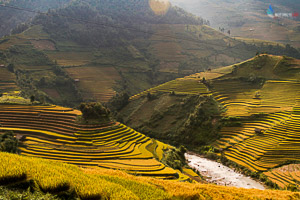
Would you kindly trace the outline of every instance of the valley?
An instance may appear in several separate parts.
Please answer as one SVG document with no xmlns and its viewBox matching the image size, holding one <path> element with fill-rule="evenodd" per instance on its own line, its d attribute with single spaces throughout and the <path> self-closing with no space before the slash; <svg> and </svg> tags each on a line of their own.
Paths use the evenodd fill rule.
<svg viewBox="0 0 300 200">
<path fill-rule="evenodd" d="M 204 199 L 300 199 L 300 181 L 300 70 L 299 21 L 296 15 L 291 18 L 272 18 L 271 4 L 275 12 L 296 12 L 300 8 L 295 0 L 273 0 L 267 3 L 260 0 L 213 1 L 201 0 L 58 0 L 51 1 L 39 0 L 0 0 L 0 199 L 96 200 L 101 199 L 163 199 L 167 200 Z"/>
</svg>

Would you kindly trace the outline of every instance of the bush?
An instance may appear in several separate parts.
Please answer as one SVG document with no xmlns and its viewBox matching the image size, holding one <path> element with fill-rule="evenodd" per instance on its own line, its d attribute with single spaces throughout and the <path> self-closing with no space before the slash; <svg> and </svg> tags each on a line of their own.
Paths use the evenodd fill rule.
<svg viewBox="0 0 300 200">
<path fill-rule="evenodd" d="M 169 166 L 174 169 L 178 169 L 178 170 L 182 171 L 182 166 L 183 168 L 186 164 L 186 160 L 184 154 L 185 154 L 187 150 L 184 146 L 181 146 L 177 149 L 171 149 L 165 152 L 164 155 L 163 160 L 162 158 L 161 162 Z"/>
<path fill-rule="evenodd" d="M 129 96 L 125 91 L 124 93 L 118 94 L 110 100 L 109 105 L 112 111 L 115 110 L 119 111 L 126 106 L 129 102 Z"/>
<path fill-rule="evenodd" d="M 105 108 L 101 103 L 97 102 L 92 102 L 90 103 L 81 103 L 80 107 L 79 107 L 82 113 L 83 118 L 86 120 L 94 120 L 92 119 L 101 120 L 109 120 L 110 118 L 110 113 L 109 109 Z"/>
<path fill-rule="evenodd" d="M 5 134 L 0 135 L 0 151 L 4 152 L 13 153 L 18 153 L 20 152 L 18 148 L 19 144 L 18 140 L 14 137 L 14 133 L 11 131 L 7 132 L 3 133 Z"/>
</svg>

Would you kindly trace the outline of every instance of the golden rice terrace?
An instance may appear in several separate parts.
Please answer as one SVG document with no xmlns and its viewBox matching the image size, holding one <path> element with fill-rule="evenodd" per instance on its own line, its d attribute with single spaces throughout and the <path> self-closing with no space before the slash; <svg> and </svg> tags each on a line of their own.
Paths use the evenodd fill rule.
<svg viewBox="0 0 300 200">
<path fill-rule="evenodd" d="M 285 57 L 265 55 L 262 55 L 248 61 L 232 67 L 232 71 L 222 77 L 216 78 L 211 81 L 211 90 L 214 97 L 220 104 L 224 106 L 225 111 L 223 115 L 232 122 L 221 129 L 221 138 L 215 142 L 215 146 L 223 150 L 225 156 L 230 160 L 253 171 L 266 171 L 290 163 L 296 163 L 300 161 L 300 71 L 298 61 L 294 59 Z M 289 173 L 279 173 L 277 170 L 264 173 L 280 187 L 284 188 L 291 184 L 295 184 L 299 187 L 299 177 L 294 176 L 299 168 L 295 168 L 293 176 Z"/>
<path fill-rule="evenodd" d="M 77 165 L 82 166 L 96 167 L 127 170 L 130 173 L 161 178 L 178 178 L 178 172 L 157 161 L 154 157 L 163 158 L 163 150 L 171 147 L 151 139 L 118 122 L 111 122 L 107 124 L 95 125 L 84 125 L 76 123 L 76 119 L 81 112 L 73 109 L 54 106 L 39 106 L 2 104 L 0 107 L 0 124 L 1 122 L 0 132 L 9 131 L 13 131 L 24 141 L 22 147 L 20 147 L 21 153 L 23 155 L 55 160 Z M 188 178 L 183 176 L 181 178 Z"/>
</svg>

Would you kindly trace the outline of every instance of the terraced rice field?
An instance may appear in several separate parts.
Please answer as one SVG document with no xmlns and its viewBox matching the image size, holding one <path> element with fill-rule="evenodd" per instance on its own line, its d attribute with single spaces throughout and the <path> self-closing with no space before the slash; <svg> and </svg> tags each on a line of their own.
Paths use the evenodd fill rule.
<svg viewBox="0 0 300 200">
<path fill-rule="evenodd" d="M 271 181 L 276 183 L 280 188 L 285 189 L 291 185 L 299 185 L 300 181 L 300 164 L 292 164 L 278 168 L 272 170 L 264 173 Z"/>
<path fill-rule="evenodd" d="M 1 93 L 13 90 L 17 90 L 18 87 L 17 86 L 15 82 L 16 81 L 16 77 L 14 73 L 9 72 L 6 68 L 1 68 L 0 66 L 0 93 Z"/>
<path fill-rule="evenodd" d="M 65 68 L 68 73 L 74 80 L 77 79 L 80 81 L 76 83 L 78 86 L 85 99 L 93 99 L 97 101 L 106 102 L 113 97 L 116 93 L 113 88 L 116 83 L 116 81 L 120 80 L 121 78 L 117 71 L 112 67 L 99 67 L 94 66 L 96 67 L 81 67 Z"/>
<path fill-rule="evenodd" d="M 256 87 L 248 83 L 243 83 L 239 81 L 217 81 L 213 83 L 214 87 L 213 94 L 216 100 L 226 107 L 227 111 L 225 114 L 227 116 L 249 116 L 253 114 L 262 113 L 273 113 L 283 111 L 290 111 L 292 110 L 296 100 L 300 95 L 300 82 L 292 81 L 282 81 L 268 80 L 262 88 Z M 260 98 L 255 98 L 256 93 L 260 95 Z"/>
<path fill-rule="evenodd" d="M 162 157 L 162 149 L 169 147 L 161 143 L 156 143 L 157 145 L 153 151 L 149 151 L 147 147 L 153 143 L 154 141 L 142 134 L 137 132 L 130 128 L 117 122 L 99 125 L 81 125 L 76 123 L 77 116 L 82 112 L 73 109 L 54 106 L 39 106 L 17 105 L 0 105 L 0 131 L 12 131 L 19 135 L 26 136 L 24 143 L 25 147 L 19 147 L 23 155 L 55 160 L 77 165 L 84 166 L 126 170 L 130 173 L 161 178 L 177 178 L 179 173 L 154 159 L 154 154 L 158 154 Z"/>
<path fill-rule="evenodd" d="M 49 51 L 48 53 L 47 51 L 47 55 L 51 60 L 55 60 L 61 66 L 80 66 L 88 64 L 94 57 L 93 58 L 93 53 L 89 52 L 63 52 Z"/>
<path fill-rule="evenodd" d="M 239 89 L 241 85 L 232 84 L 226 88 L 220 84 L 214 88 L 223 87 L 225 91 L 219 90 L 213 94 L 217 101 L 221 102 L 227 110 L 224 116 L 232 116 L 239 117 L 241 126 L 229 127 L 223 127 L 221 131 L 221 138 L 215 144 L 216 147 L 221 148 L 225 150 L 225 156 L 230 160 L 253 171 L 267 171 L 280 165 L 282 165 L 290 161 L 300 161 L 300 106 L 299 102 L 300 92 L 300 83 L 295 81 L 279 80 L 268 80 L 261 89 L 252 88 L 247 88 L 243 90 Z M 291 174 L 275 171 L 265 172 L 271 181 L 276 182 L 280 188 L 285 188 L 290 184 L 299 186 L 299 182 L 296 181 Z M 249 118 L 250 115 L 263 113 L 265 114 L 254 118 Z M 261 98 L 253 98 L 258 91 Z M 262 134 L 256 134 L 254 129 L 262 131 Z M 225 94 L 226 89 L 229 93 Z M 230 91 L 229 87 L 233 87 Z"/>
<path fill-rule="evenodd" d="M 235 73 L 225 72 L 224 76 L 216 77 L 211 80 L 213 97 L 226 108 L 223 117 L 231 117 L 235 118 L 233 122 L 238 122 L 223 128 L 220 130 L 221 138 L 214 143 L 216 147 L 224 150 L 224 155 L 230 160 L 253 171 L 263 171 L 268 176 L 270 180 L 278 184 L 279 187 L 285 188 L 290 184 L 300 186 L 294 175 L 278 170 L 269 170 L 287 163 L 291 161 L 296 162 L 300 161 L 300 83 L 294 76 L 288 77 L 289 73 L 285 72 L 279 74 L 272 70 L 276 69 L 280 61 L 291 62 L 291 65 L 286 65 L 287 70 L 293 70 L 298 67 L 297 60 L 288 59 L 278 56 L 264 57 L 271 61 L 259 69 L 255 69 L 258 60 L 250 60 L 241 64 L 237 65 Z M 251 72 L 259 74 L 259 71 L 267 80 L 262 84 L 254 84 L 248 81 L 242 81 L 241 77 L 245 78 Z M 255 132 L 261 132 L 261 134 Z"/>
<path fill-rule="evenodd" d="M 177 79 L 148 90 L 131 97 L 131 101 L 145 95 L 163 92 L 168 93 L 174 92 L 179 94 L 202 95 L 212 95 L 216 101 L 220 103 L 224 108 L 223 117 L 230 119 L 228 124 L 221 129 L 220 133 L 221 137 L 213 145 L 218 148 L 223 150 L 225 156 L 230 160 L 255 172 L 265 172 L 273 168 L 291 162 L 289 161 L 300 162 L 300 84 L 295 75 L 291 75 L 291 71 L 299 69 L 299 61 L 291 58 L 287 58 L 280 56 L 262 55 L 264 56 L 258 56 L 238 64 L 191 75 L 186 77 Z M 210 90 L 206 89 L 206 86 L 199 81 L 204 77 L 207 79 Z M 250 80 L 252 75 L 257 78 L 256 81 Z M 299 184 L 299 182 L 289 181 L 292 184 Z M 282 70 L 279 74 L 278 70 Z"/>
<path fill-rule="evenodd" d="M 242 121 L 242 126 L 238 127 L 223 127 L 220 132 L 222 138 L 218 140 L 215 145 L 219 148 L 226 149 L 253 137 L 256 136 L 255 131 L 254 131 L 256 128 L 261 130 L 264 132 L 273 127 L 281 124 L 286 122 L 287 120 L 291 118 L 291 112 L 286 111 L 288 112 L 281 112 L 261 117 L 255 120 L 246 120 Z"/>
<path fill-rule="evenodd" d="M 299 122 L 300 116 L 299 107 L 295 107 L 292 112 L 278 113 L 268 116 L 256 122 L 250 123 L 245 122 L 236 132 L 231 135 L 227 133 L 227 140 L 224 136 L 218 141 L 217 146 L 227 148 L 225 154 L 227 158 L 239 164 L 248 168 L 253 171 L 266 171 L 290 160 L 300 161 L 300 147 L 299 149 L 300 139 L 299 135 L 300 129 Z M 264 132 L 260 135 L 256 135 L 254 131 L 255 128 L 260 128 Z M 226 136 L 226 128 L 222 133 Z"/>
<path fill-rule="evenodd" d="M 163 93 L 168 93 L 175 92 L 175 94 L 181 94 L 198 95 L 203 94 L 201 95 L 206 95 L 210 94 L 210 93 L 204 84 L 199 81 L 201 80 L 197 77 L 186 77 L 184 78 L 179 78 L 172 81 L 167 82 L 158 86 L 149 89 L 143 92 L 133 96 L 129 99 L 132 100 L 137 99 L 142 96 L 146 96 L 148 93 L 153 94 L 162 92 Z"/>
</svg>

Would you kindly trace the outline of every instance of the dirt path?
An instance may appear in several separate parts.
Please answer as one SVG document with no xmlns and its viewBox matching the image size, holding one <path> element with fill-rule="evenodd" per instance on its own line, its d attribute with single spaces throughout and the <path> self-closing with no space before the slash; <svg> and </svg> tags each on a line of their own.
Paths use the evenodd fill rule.
<svg viewBox="0 0 300 200">
<path fill-rule="evenodd" d="M 222 185 L 238 187 L 245 188 L 252 188 L 264 190 L 264 186 L 250 178 L 238 173 L 231 169 L 217 162 L 209 160 L 205 158 L 200 157 L 196 155 L 186 154 L 186 158 L 189 162 L 189 166 L 198 170 L 201 174 L 201 175 L 205 177 L 207 181 L 211 183 L 215 183 L 218 185 Z"/>
</svg>

